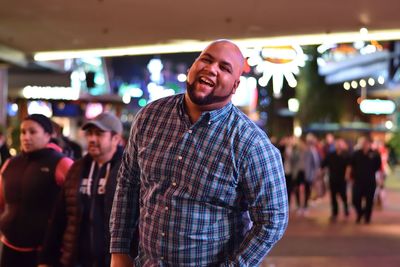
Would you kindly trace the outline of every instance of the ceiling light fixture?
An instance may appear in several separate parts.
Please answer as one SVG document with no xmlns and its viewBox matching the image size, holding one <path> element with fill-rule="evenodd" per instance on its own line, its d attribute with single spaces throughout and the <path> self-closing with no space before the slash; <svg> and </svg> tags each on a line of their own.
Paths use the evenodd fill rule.
<svg viewBox="0 0 400 267">
<path fill-rule="evenodd" d="M 80 50 L 41 52 L 33 53 L 34 60 L 39 61 L 59 60 L 72 58 L 95 57 L 108 57 L 117 56 L 158 54 L 191 52 L 199 52 L 207 46 L 210 41 L 205 42 L 195 41 L 178 41 L 173 43 L 123 47 L 96 49 Z M 390 29 L 392 30 L 373 31 L 369 30 L 367 35 L 356 32 L 331 33 L 287 36 L 263 38 L 231 39 L 243 48 L 250 47 L 277 46 L 290 45 L 294 44 L 301 45 L 313 45 L 327 43 L 350 43 L 361 40 L 375 40 L 379 41 L 400 39 L 400 29 Z"/>
</svg>

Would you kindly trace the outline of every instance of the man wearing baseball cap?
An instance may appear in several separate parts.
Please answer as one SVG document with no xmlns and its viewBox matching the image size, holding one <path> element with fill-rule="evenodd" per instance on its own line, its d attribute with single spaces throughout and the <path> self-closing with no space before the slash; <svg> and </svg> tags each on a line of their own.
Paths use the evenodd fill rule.
<svg viewBox="0 0 400 267">
<path fill-rule="evenodd" d="M 110 262 L 108 225 L 112 204 L 116 183 L 116 177 L 121 161 L 123 149 L 119 145 L 123 129 L 121 121 L 113 114 L 107 112 L 99 115 L 93 119 L 86 122 L 82 127 L 85 132 L 88 153 L 81 159 L 75 162 L 68 173 L 66 183 L 56 210 L 54 218 L 49 229 L 40 259 L 41 266 L 53 265 L 58 266 L 109 266 Z"/>
</svg>

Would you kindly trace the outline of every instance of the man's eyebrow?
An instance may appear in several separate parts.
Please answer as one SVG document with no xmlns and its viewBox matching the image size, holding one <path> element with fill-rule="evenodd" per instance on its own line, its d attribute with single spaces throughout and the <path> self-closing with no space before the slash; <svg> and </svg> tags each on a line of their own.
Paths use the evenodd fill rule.
<svg viewBox="0 0 400 267">
<path fill-rule="evenodd" d="M 229 68 L 232 69 L 233 67 L 231 63 L 226 61 L 222 61 L 221 64 L 224 65 L 224 66 Z"/>
<path fill-rule="evenodd" d="M 210 54 L 206 52 L 201 55 L 204 56 L 205 56 L 209 58 L 214 59 L 214 57 Z"/>
<path fill-rule="evenodd" d="M 232 64 L 230 62 L 226 61 L 221 61 L 221 64 L 225 66 L 225 67 L 229 67 L 231 69 L 233 68 Z M 210 54 L 206 52 L 206 53 L 203 54 L 203 56 L 205 56 L 209 58 L 214 59 L 214 57 Z"/>
</svg>

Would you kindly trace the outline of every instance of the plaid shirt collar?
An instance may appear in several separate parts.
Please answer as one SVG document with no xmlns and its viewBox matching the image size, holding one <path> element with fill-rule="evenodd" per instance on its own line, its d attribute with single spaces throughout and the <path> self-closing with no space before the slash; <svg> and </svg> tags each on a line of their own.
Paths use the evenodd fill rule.
<svg viewBox="0 0 400 267">
<path fill-rule="evenodd" d="M 223 107 L 219 109 L 205 112 L 200 116 L 199 121 L 203 121 L 208 124 L 212 124 L 218 121 L 222 120 L 226 118 L 230 112 L 233 106 L 232 102 L 231 101 L 228 103 Z M 181 118 L 187 118 L 188 116 L 186 111 L 185 108 L 184 102 L 185 94 L 181 94 L 177 107 L 178 109 L 178 113 Z"/>
</svg>

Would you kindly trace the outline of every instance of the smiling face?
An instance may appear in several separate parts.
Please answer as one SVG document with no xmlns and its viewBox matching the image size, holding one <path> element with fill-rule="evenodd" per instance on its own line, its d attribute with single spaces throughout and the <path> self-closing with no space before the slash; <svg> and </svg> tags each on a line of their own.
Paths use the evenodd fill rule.
<svg viewBox="0 0 400 267">
<path fill-rule="evenodd" d="M 46 132 L 40 124 L 34 121 L 30 120 L 26 120 L 22 122 L 20 129 L 20 139 L 22 150 L 29 153 L 46 147 L 50 140 L 50 134 Z"/>
<path fill-rule="evenodd" d="M 244 58 L 238 47 L 234 44 L 228 41 L 223 40 L 214 42 L 207 47 L 195 61 L 188 72 L 186 97 L 191 103 L 203 110 L 212 110 L 221 108 L 227 104 L 231 99 L 239 84 L 244 62 Z"/>
</svg>

